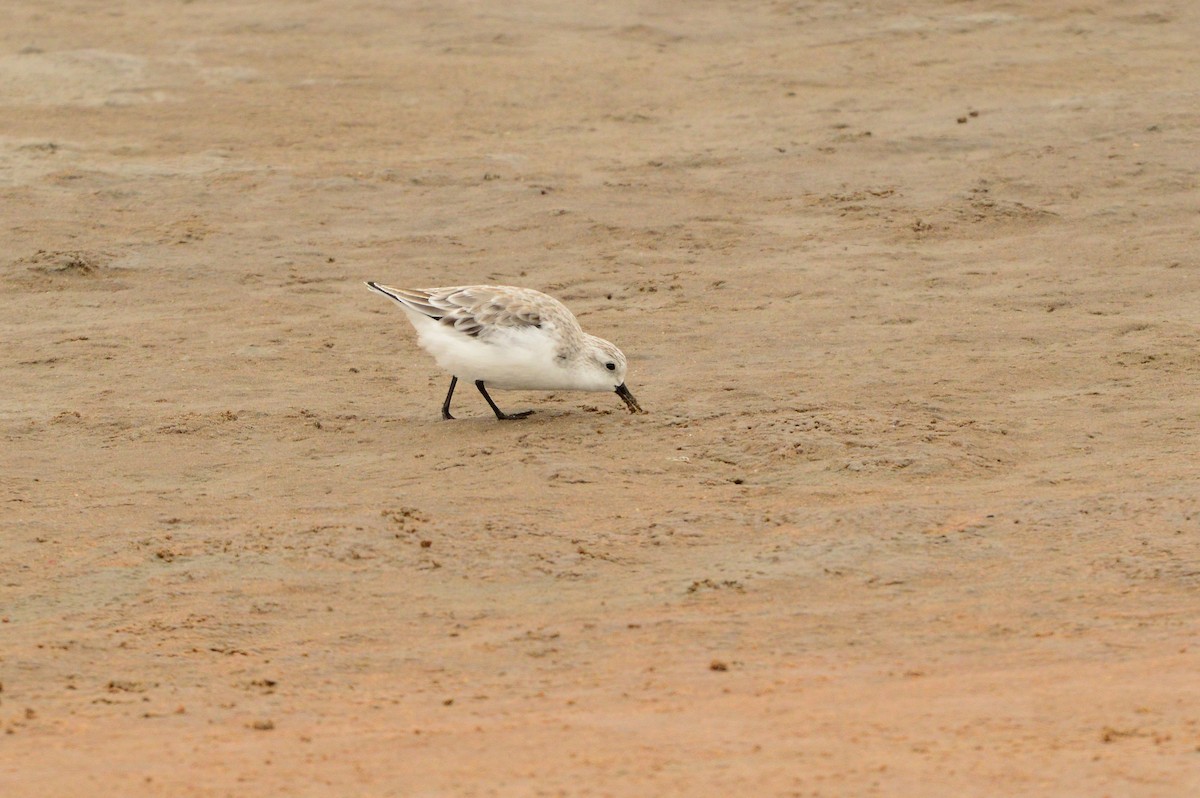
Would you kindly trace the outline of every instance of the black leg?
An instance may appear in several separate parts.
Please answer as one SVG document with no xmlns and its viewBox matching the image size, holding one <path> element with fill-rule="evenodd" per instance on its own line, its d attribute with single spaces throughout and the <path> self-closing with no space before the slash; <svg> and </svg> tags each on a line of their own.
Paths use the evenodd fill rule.
<svg viewBox="0 0 1200 798">
<path fill-rule="evenodd" d="M 443 420 L 453 420 L 454 418 L 450 412 L 451 399 L 456 386 L 457 380 L 457 376 L 453 376 L 449 388 L 449 389 L 442 407 L 442 416 Z"/>
<path fill-rule="evenodd" d="M 482 380 L 476 380 L 475 384 L 479 391 L 483 396 L 499 420 L 514 420 L 524 418 L 530 415 L 533 411 L 531 410 L 513 414 L 507 414 L 499 409 L 486 390 Z"/>
</svg>

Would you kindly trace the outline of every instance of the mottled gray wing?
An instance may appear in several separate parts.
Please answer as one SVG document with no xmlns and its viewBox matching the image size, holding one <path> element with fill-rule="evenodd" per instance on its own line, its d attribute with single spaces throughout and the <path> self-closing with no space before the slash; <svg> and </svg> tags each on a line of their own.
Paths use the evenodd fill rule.
<svg viewBox="0 0 1200 798">
<path fill-rule="evenodd" d="M 390 296 L 411 309 L 449 326 L 466 335 L 485 338 L 488 329 L 558 328 L 578 326 L 570 312 L 556 300 L 536 291 L 496 286 L 473 286 L 423 289 L 401 289 L 375 285 L 373 287 Z"/>
<path fill-rule="evenodd" d="M 428 301 L 435 306 L 443 309 L 445 314 L 440 320 L 444 323 L 451 324 L 459 331 L 477 338 L 489 328 L 542 328 L 544 319 L 537 307 L 511 292 L 503 292 L 487 287 L 468 287 L 456 289 L 448 289 L 430 294 Z"/>
</svg>

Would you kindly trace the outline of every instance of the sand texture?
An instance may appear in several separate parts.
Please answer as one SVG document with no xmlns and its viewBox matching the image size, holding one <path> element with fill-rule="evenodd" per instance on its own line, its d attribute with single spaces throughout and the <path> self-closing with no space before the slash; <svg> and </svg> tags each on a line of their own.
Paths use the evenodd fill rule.
<svg viewBox="0 0 1200 798">
<path fill-rule="evenodd" d="M 340 2 L 334 1 L 4 2 L 0 64 L 0 789 L 4 798 L 103 796 L 1200 796 L 1200 4 L 1186 0 L 911 0 L 783 2 Z M 635 417 L 611 394 L 494 392 L 501 408 L 537 411 L 528 420 L 499 423 L 469 385 L 457 393 L 453 423 L 438 415 L 447 383 L 397 308 L 365 289 L 364 279 L 400 286 L 515 284 L 553 293 L 630 357 L 629 386 L 649 413 Z"/>
</svg>

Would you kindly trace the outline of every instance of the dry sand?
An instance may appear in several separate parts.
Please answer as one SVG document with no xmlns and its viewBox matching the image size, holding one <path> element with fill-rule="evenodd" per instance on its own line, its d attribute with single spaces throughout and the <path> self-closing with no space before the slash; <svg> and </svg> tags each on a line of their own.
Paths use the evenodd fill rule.
<svg viewBox="0 0 1200 798">
<path fill-rule="evenodd" d="M 7 2 L 0 32 L 0 458 L 0 795 L 11 796 L 958 795 L 1179 796 L 1200 794 L 1200 134 L 1200 6 L 1187 0 L 666 3 L 93 2 Z M 438 420 L 447 379 L 418 347 L 402 314 L 361 285 L 367 278 L 402 285 L 497 282 L 551 291 L 631 356 L 630 385 L 650 414 L 630 417 L 614 395 L 497 393 L 503 407 L 538 411 L 526 422 L 497 424 L 477 394 L 461 392 L 456 423 Z"/>
</svg>

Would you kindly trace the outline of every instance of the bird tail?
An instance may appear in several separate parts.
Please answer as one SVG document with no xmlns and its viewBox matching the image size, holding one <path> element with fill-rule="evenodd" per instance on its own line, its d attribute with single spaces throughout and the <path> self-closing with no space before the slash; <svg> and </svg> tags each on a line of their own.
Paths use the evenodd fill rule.
<svg viewBox="0 0 1200 798">
<path fill-rule="evenodd" d="M 400 304 L 403 308 L 434 319 L 439 320 L 446 315 L 446 310 L 435 305 L 431 301 L 431 291 L 419 289 L 399 289 L 369 281 L 365 283 L 369 289 L 388 297 Z"/>
</svg>

